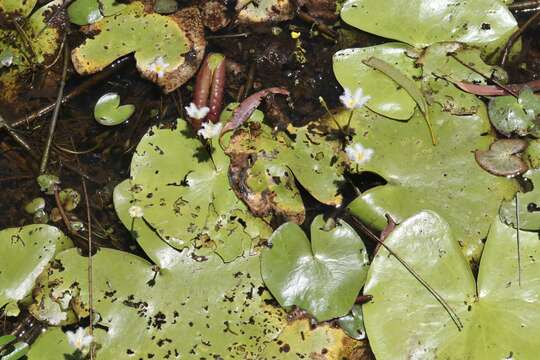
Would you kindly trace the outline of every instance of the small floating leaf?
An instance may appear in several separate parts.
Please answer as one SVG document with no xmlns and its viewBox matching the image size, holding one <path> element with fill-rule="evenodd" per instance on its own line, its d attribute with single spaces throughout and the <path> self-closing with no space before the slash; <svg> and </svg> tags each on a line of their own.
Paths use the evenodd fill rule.
<svg viewBox="0 0 540 360">
<path fill-rule="evenodd" d="M 500 96 L 492 98 L 489 103 L 489 114 L 490 120 L 493 125 L 498 131 L 507 136 L 514 134 L 521 136 L 531 134 L 535 136 L 540 136 L 540 131 L 535 120 L 540 114 L 540 97 L 536 96 L 530 88 L 526 87 L 521 90 L 517 99 L 513 96 Z"/>
<path fill-rule="evenodd" d="M 25 211 L 30 214 L 33 214 L 40 210 L 43 210 L 45 207 L 45 201 L 46 200 L 41 197 L 37 197 L 25 205 Z"/>
<path fill-rule="evenodd" d="M 362 310 L 362 306 L 355 304 L 352 308 L 350 313 L 338 319 L 338 323 L 343 330 L 352 338 L 358 340 L 365 339 L 366 335 L 364 323 Z"/>
<path fill-rule="evenodd" d="M 58 176 L 50 174 L 44 174 L 37 177 L 37 182 L 40 188 L 40 190 L 46 194 L 50 195 L 54 194 L 54 190 L 56 186 L 60 184 L 60 180 L 59 180 Z"/>
<path fill-rule="evenodd" d="M 135 106 L 131 104 L 119 106 L 120 104 L 120 96 L 116 93 L 106 93 L 100 97 L 95 106 L 94 111 L 94 116 L 97 122 L 106 126 L 114 126 L 122 123 L 132 116 L 135 110 Z"/>
<path fill-rule="evenodd" d="M 345 315 L 352 307 L 360 289 L 363 285 L 368 265 L 367 253 L 362 240 L 353 229 L 345 222 L 338 220 L 335 227 L 329 231 L 324 229 L 325 222 L 321 214 L 314 219 L 311 225 L 311 243 L 302 229 L 296 224 L 289 222 L 279 227 L 269 240 L 271 248 L 263 250 L 261 257 L 261 269 L 264 282 L 281 306 L 288 307 L 295 305 L 307 311 L 320 321 L 327 320 Z"/>
<path fill-rule="evenodd" d="M 524 151 L 527 147 L 527 142 L 519 139 L 503 139 L 495 141 L 490 147 L 489 150 L 477 150 L 475 153 L 475 157 L 479 165 L 485 170 L 495 175 L 502 176 L 516 176 L 523 173 L 528 170 L 528 166 L 518 154 Z"/>
</svg>

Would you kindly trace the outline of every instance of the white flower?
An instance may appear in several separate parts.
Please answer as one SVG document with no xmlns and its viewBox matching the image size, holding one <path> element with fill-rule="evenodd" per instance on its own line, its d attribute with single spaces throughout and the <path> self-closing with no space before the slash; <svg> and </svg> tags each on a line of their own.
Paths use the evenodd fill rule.
<svg viewBox="0 0 540 360">
<path fill-rule="evenodd" d="M 149 70 L 155 73 L 157 73 L 158 77 L 158 78 L 162 78 L 165 72 L 165 71 L 169 66 L 169 64 L 165 62 L 164 58 L 162 56 L 158 56 L 149 66 Z"/>
<path fill-rule="evenodd" d="M 374 152 L 374 149 L 364 148 L 360 143 L 356 143 L 352 145 L 348 145 L 345 149 L 348 159 L 358 165 L 360 165 L 370 160 Z"/>
<path fill-rule="evenodd" d="M 144 215 L 144 210 L 140 206 L 134 205 L 128 209 L 129 216 L 132 218 L 142 218 Z"/>
<path fill-rule="evenodd" d="M 186 110 L 189 117 L 195 119 L 201 120 L 206 117 L 209 111 L 209 107 L 204 107 L 198 108 L 193 102 L 189 104 L 191 105 L 185 107 Z"/>
<path fill-rule="evenodd" d="M 220 122 L 215 124 L 211 122 L 207 122 L 202 124 L 202 128 L 197 132 L 198 134 L 199 135 L 206 139 L 214 138 L 220 135 L 223 126 Z"/>
<path fill-rule="evenodd" d="M 66 334 L 70 345 L 83 352 L 87 350 L 91 344 L 93 340 L 93 336 L 87 334 L 86 330 L 80 326 L 75 333 L 67 330 Z"/>
<path fill-rule="evenodd" d="M 0 61 L 0 65 L 4 67 L 8 67 L 12 65 L 13 61 L 13 57 L 12 55 L 4 57 Z"/>
<path fill-rule="evenodd" d="M 340 100 L 345 107 L 351 110 L 360 108 L 364 106 L 371 98 L 370 96 L 364 96 L 362 88 L 357 88 L 353 95 L 349 88 L 345 88 L 343 95 L 340 96 Z"/>
</svg>

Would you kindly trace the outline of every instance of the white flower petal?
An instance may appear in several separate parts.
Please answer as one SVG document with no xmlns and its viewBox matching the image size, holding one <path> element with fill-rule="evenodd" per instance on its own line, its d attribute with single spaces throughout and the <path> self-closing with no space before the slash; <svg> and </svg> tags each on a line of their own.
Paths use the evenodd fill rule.
<svg viewBox="0 0 540 360">
<path fill-rule="evenodd" d="M 201 120 L 205 118 L 209 112 L 209 108 L 208 107 L 204 107 L 198 108 L 193 102 L 189 104 L 191 105 L 185 107 L 187 113 L 190 118 Z"/>
<path fill-rule="evenodd" d="M 220 135 L 223 126 L 220 122 L 215 124 L 210 122 L 207 122 L 202 124 L 202 128 L 198 130 L 198 135 L 202 136 L 203 138 L 208 139 L 214 138 Z"/>
<path fill-rule="evenodd" d="M 352 145 L 348 145 L 345 149 L 346 154 L 350 161 L 356 164 L 356 165 L 360 165 L 365 163 L 371 159 L 374 153 L 374 149 L 364 148 L 360 143 L 356 143 Z"/>
<path fill-rule="evenodd" d="M 136 205 L 132 205 L 128 210 L 128 212 L 131 218 L 142 218 L 144 215 L 144 211 L 142 207 Z"/>
</svg>

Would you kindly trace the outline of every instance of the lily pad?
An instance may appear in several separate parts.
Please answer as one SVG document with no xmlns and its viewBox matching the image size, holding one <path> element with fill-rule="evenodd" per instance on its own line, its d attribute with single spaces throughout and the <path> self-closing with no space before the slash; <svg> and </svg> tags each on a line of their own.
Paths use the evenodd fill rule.
<svg viewBox="0 0 540 360">
<path fill-rule="evenodd" d="M 9 15 L 10 16 L 16 16 L 25 17 L 29 15 L 36 4 L 38 0 L 28 0 L 24 1 L 18 0 L 3 0 L 0 4 L 0 13 Z"/>
<path fill-rule="evenodd" d="M 345 22 L 364 31 L 384 37 L 401 41 L 417 47 L 425 47 L 438 42 L 449 41 L 455 41 L 475 45 L 483 49 L 484 53 L 491 53 L 504 46 L 509 38 L 517 29 L 517 22 L 504 4 L 498 0 L 467 0 L 457 2 L 453 0 L 442 0 L 435 2 L 431 0 L 349 0 L 342 6 L 341 17 Z M 399 26 L 395 23 L 399 18 Z"/>
<path fill-rule="evenodd" d="M 433 146 L 425 121 L 418 110 L 408 123 L 395 121 L 378 115 L 366 109 L 356 110 L 351 123 L 356 132 L 352 141 L 374 150 L 372 158 L 354 171 L 376 173 L 386 180 L 387 184 L 370 189 L 363 193 L 349 205 L 349 209 L 363 221 L 381 231 L 386 225 L 385 213 L 390 214 L 398 223 L 424 209 L 431 209 L 440 213 L 451 225 L 455 235 L 462 245 L 465 253 L 469 258 L 478 258 L 482 248 L 482 240 L 486 235 L 492 219 L 497 213 L 502 200 L 511 198 L 516 190 L 516 183 L 511 180 L 490 175 L 478 166 L 473 155 L 474 150 L 486 150 L 494 138 L 487 134 L 490 128 L 484 104 L 473 95 L 468 94 L 464 97 L 470 103 L 475 103 L 478 111 L 471 115 L 457 116 L 445 111 L 436 103 L 429 107 L 430 117 L 439 140 L 437 145 Z M 455 101 L 459 101 L 464 94 L 447 82 L 448 94 L 456 93 Z M 344 125 L 348 120 L 348 111 L 337 115 L 337 121 Z"/>
<path fill-rule="evenodd" d="M 516 176 L 521 174 L 528 170 L 528 166 L 518 154 L 522 153 L 527 147 L 527 142 L 519 139 L 503 139 L 495 141 L 490 147 L 489 150 L 477 150 L 475 153 L 476 160 L 481 167 L 492 174 L 500 176 Z"/>
<path fill-rule="evenodd" d="M 526 155 L 531 168 L 537 169 L 540 168 L 540 139 L 536 139 L 529 141 L 529 143 L 526 151 Z"/>
<path fill-rule="evenodd" d="M 30 294 L 38 277 L 57 253 L 74 245 L 61 231 L 54 227 L 46 225 L 30 225 L 19 228 L 11 228 L 0 231 L 0 282 L 2 286 L 0 290 L 0 308 L 8 304 L 8 315 L 18 315 L 18 310 L 16 304 Z"/>
<path fill-rule="evenodd" d="M 328 205 L 337 206 L 341 203 L 342 197 L 339 193 L 339 188 L 345 181 L 343 177 L 345 158 L 340 151 L 340 143 L 318 132 L 316 123 L 300 128 L 289 126 L 287 131 L 273 131 L 269 126 L 257 121 L 247 122 L 245 127 L 237 130 L 232 137 L 225 151 L 231 158 L 230 175 L 234 191 L 248 206 L 253 213 L 259 216 L 275 216 L 299 223 L 304 221 L 305 212 L 302 198 L 295 184 L 295 179 L 317 200 Z"/>
<path fill-rule="evenodd" d="M 374 354 L 379 360 L 392 359 L 428 358 L 455 359 L 536 359 L 538 352 L 537 338 L 540 334 L 540 303 L 537 296 L 540 284 L 540 247 L 537 234 L 524 232 L 520 233 L 521 269 L 521 285 L 518 281 L 518 265 L 515 230 L 502 224 L 498 219 L 492 225 L 483 253 L 477 282 L 448 224 L 436 214 L 427 210 L 409 218 L 396 228 L 384 242 L 407 262 L 447 303 L 459 319 L 462 327 L 460 331 L 448 313 L 435 298 L 385 249 L 379 249 L 370 268 L 364 292 L 373 296 L 373 301 L 363 306 L 366 328 Z"/>
<path fill-rule="evenodd" d="M 540 97 L 536 96 L 530 88 L 526 88 L 520 92 L 518 99 L 512 96 L 500 96 L 492 98 L 489 103 L 489 114 L 491 122 L 498 131 L 507 136 L 514 134 L 521 136 L 531 134 L 538 137 L 540 136 L 540 131 L 538 125 L 535 121 L 540 114 Z"/>
<path fill-rule="evenodd" d="M 313 327 L 307 319 L 293 321 L 283 330 L 279 337 L 274 340 L 264 351 L 264 353 L 257 359 L 282 359 L 286 360 L 307 359 L 364 359 L 358 355 L 359 350 L 357 342 L 349 338 L 339 329 L 327 324 L 323 324 Z"/>
<path fill-rule="evenodd" d="M 523 193 L 519 192 L 517 193 L 519 206 L 519 228 L 522 230 L 536 231 L 540 230 L 540 170 L 535 169 L 527 172 L 522 176 L 532 182 L 533 190 Z M 516 228 L 517 228 L 518 224 L 516 217 L 516 201 L 514 199 L 503 202 L 501 206 L 500 211 L 500 217 L 503 222 Z"/>
<path fill-rule="evenodd" d="M 94 331 L 95 340 L 100 346 L 96 354 L 96 359 L 110 359 L 128 355 L 146 358 L 150 353 L 157 359 L 164 359 L 172 353 L 186 359 L 214 358 L 252 358 L 263 350 L 268 343 L 277 336 L 285 325 L 285 317 L 283 311 L 265 303 L 271 296 L 262 287 L 258 255 L 239 259 L 226 265 L 218 256 L 210 254 L 204 259 L 193 258 L 189 252 L 177 253 L 180 260 L 172 269 L 162 269 L 156 274 L 153 265 L 134 255 L 111 249 L 100 249 L 94 257 L 93 291 L 95 311 L 98 315 L 98 324 Z M 56 284 L 51 291 L 55 293 L 77 292 L 76 300 L 80 303 L 80 309 L 72 307 L 74 311 L 85 315 L 88 311 L 87 259 L 74 249 L 58 254 L 57 260 L 63 269 L 51 269 L 43 284 Z"/>
<path fill-rule="evenodd" d="M 323 215 L 318 215 L 311 224 L 311 243 L 301 228 L 296 224 L 290 222 L 282 225 L 277 229 L 269 240 L 270 248 L 263 250 L 261 257 L 261 269 L 264 282 L 281 306 L 288 307 L 295 305 L 313 315 L 319 322 L 342 316 L 348 313 L 352 307 L 359 292 L 364 283 L 369 261 L 363 241 L 357 233 L 345 222 L 338 220 L 334 229 L 326 230 Z"/>
<path fill-rule="evenodd" d="M 194 135 L 185 120 L 178 120 L 175 129 L 162 129 L 154 127 L 144 136 L 137 147 L 131 166 L 132 185 L 131 190 L 135 204 L 143 209 L 145 221 L 169 244 L 178 249 L 190 246 L 194 240 L 203 241 L 206 237 L 217 243 L 217 247 L 226 253 L 225 258 L 229 260 L 241 254 L 244 248 L 249 247 L 252 241 L 268 237 L 272 231 L 266 223 L 250 214 L 243 202 L 236 197 L 229 184 L 228 175 L 229 159 L 223 152 L 216 138 L 212 142 L 212 158 L 202 142 Z M 235 254 L 228 253 L 231 248 L 237 249 Z"/>
<path fill-rule="evenodd" d="M 106 93 L 100 97 L 95 106 L 94 111 L 94 118 L 101 124 L 107 126 L 114 126 L 122 123 L 132 116 L 135 110 L 135 106 L 131 104 L 120 106 L 120 96 L 116 93 Z"/>
<path fill-rule="evenodd" d="M 487 84 L 486 78 L 490 78 L 493 76 L 499 81 L 504 82 L 508 79 L 504 70 L 500 67 L 486 64 L 483 60 L 481 50 L 476 47 L 457 42 L 443 42 L 441 43 L 436 43 L 426 48 L 418 59 L 417 64 L 422 66 L 423 74 L 423 79 L 440 77 L 451 82 L 463 82 L 479 84 Z"/>
<path fill-rule="evenodd" d="M 92 24 L 100 20 L 105 16 L 110 16 L 123 10 L 126 5 L 121 3 L 117 3 L 116 0 L 75 0 L 68 6 L 67 11 L 70 22 L 71 22 L 77 25 L 85 25 Z"/>
<path fill-rule="evenodd" d="M 407 120 L 413 115 L 416 103 L 409 93 L 390 78 L 381 72 L 366 65 L 362 62 L 372 57 L 381 58 L 390 63 L 398 69 L 411 80 L 421 75 L 421 69 L 415 66 L 415 60 L 406 54 L 409 52 L 414 53 L 413 47 L 400 43 L 387 43 L 380 45 L 363 48 L 347 49 L 339 51 L 334 55 L 333 62 L 334 73 L 337 79 L 342 86 L 353 91 L 361 87 L 365 94 L 371 97 L 366 106 L 375 112 L 388 117 L 401 120 Z"/>
<path fill-rule="evenodd" d="M 199 12 L 196 7 L 187 7 L 169 16 L 146 13 L 142 2 L 133 2 L 125 7 L 122 11 L 110 17 L 106 17 L 90 26 L 88 30 L 98 34 L 88 39 L 80 46 L 72 51 L 72 60 L 76 71 L 80 74 L 91 74 L 101 70 L 118 58 L 134 52 L 138 69 L 144 77 L 158 84 L 166 92 L 172 91 L 180 86 L 193 76 L 202 60 L 205 46 L 204 31 Z"/>
</svg>

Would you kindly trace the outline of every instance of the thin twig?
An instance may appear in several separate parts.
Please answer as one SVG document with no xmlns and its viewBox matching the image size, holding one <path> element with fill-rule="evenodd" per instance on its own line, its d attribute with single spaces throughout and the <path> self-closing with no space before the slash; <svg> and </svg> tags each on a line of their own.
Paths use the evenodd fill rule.
<svg viewBox="0 0 540 360">
<path fill-rule="evenodd" d="M 85 92 L 95 87 L 99 83 L 105 80 L 125 66 L 129 61 L 130 57 L 128 55 L 117 60 L 104 70 L 91 77 L 72 90 L 62 98 L 62 105 Z M 11 127 L 15 128 L 27 125 L 39 118 L 52 112 L 56 106 L 56 102 L 54 102 L 45 106 L 22 118 L 18 119 L 11 123 Z"/>
<path fill-rule="evenodd" d="M 457 314 L 442 296 L 423 279 L 407 262 L 398 255 L 374 234 L 367 226 L 357 219 L 354 215 L 350 214 L 350 216 L 367 236 L 378 243 L 379 245 L 383 247 L 402 264 L 413 277 L 425 288 L 431 293 L 449 315 L 460 332 L 463 328 L 463 324 Z"/>
<path fill-rule="evenodd" d="M 206 36 L 206 40 L 224 39 L 229 38 L 238 38 L 242 37 L 243 38 L 247 38 L 250 34 L 249 32 L 245 32 L 243 33 L 233 34 L 215 35 Z"/>
<path fill-rule="evenodd" d="M 303 11 L 298 11 L 298 17 L 303 21 L 305 21 L 316 26 L 321 32 L 322 33 L 328 36 L 333 40 L 337 37 L 337 33 L 332 29 L 330 28 L 325 24 L 319 21 L 307 13 Z"/>
<path fill-rule="evenodd" d="M 29 59 L 32 64 L 34 64 L 36 60 L 36 54 L 33 48 L 32 47 L 32 42 L 28 36 L 25 31 L 18 22 L 16 18 L 13 22 L 17 31 L 19 35 L 23 39 L 23 43 L 29 52 L 33 59 L 31 60 Z"/>
<path fill-rule="evenodd" d="M 13 139 L 26 150 L 33 156 L 35 156 L 35 152 L 33 150 L 24 139 L 20 136 L 10 127 L 5 119 L 0 114 L 0 129 L 4 128 Z"/>
<path fill-rule="evenodd" d="M 513 12 L 520 13 L 525 13 L 534 12 L 540 10 L 540 0 L 531 0 L 529 1 L 522 1 L 514 3 L 508 5 L 509 10 Z"/>
<path fill-rule="evenodd" d="M 71 234 L 75 233 L 72 228 L 71 224 L 63 208 L 63 206 L 59 195 L 58 186 L 54 185 L 54 195 L 57 207 L 59 211 L 65 226 L 70 234 Z"/>
<path fill-rule="evenodd" d="M 518 30 L 514 32 L 507 42 L 504 48 L 503 53 L 501 60 L 501 66 L 505 65 L 508 59 L 510 51 L 515 42 L 519 39 L 525 30 L 535 21 L 540 17 L 540 9 L 535 14 L 528 19 Z"/>
<path fill-rule="evenodd" d="M 516 209 L 515 213 L 516 219 L 516 240 L 517 250 L 518 272 L 518 284 L 520 288 L 521 286 L 521 263 L 520 242 L 520 229 L 519 208 L 519 204 L 518 193 L 516 193 L 515 200 L 515 205 Z"/>
<path fill-rule="evenodd" d="M 55 131 L 60 108 L 61 107 L 64 90 L 66 82 L 68 63 L 69 65 L 69 47 L 65 43 L 64 50 L 64 61 L 61 81 L 54 110 L 49 129 L 49 131 L 40 166 L 40 173 L 42 174 L 46 172 L 51 147 Z"/>
<path fill-rule="evenodd" d="M 491 77 L 489 77 L 484 74 L 467 63 L 458 58 L 455 54 L 450 54 L 451 58 L 452 57 L 461 64 L 476 73 L 483 77 L 487 80 L 492 82 L 496 85 L 503 89 L 511 95 L 515 97 L 519 97 L 517 93 L 507 86 L 501 83 L 497 80 Z"/>
</svg>

